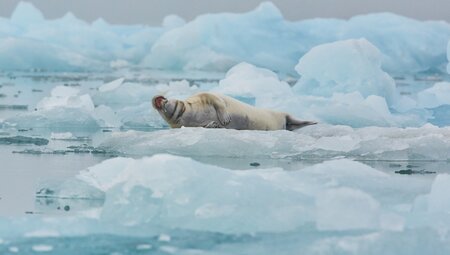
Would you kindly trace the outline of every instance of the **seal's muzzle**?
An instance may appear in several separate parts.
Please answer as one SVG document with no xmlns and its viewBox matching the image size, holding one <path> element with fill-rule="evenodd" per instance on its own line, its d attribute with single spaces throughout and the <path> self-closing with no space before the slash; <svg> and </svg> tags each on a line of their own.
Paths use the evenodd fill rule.
<svg viewBox="0 0 450 255">
<path fill-rule="evenodd" d="M 155 96 L 152 101 L 153 107 L 159 110 L 162 109 L 163 105 L 168 101 L 164 96 Z"/>
</svg>

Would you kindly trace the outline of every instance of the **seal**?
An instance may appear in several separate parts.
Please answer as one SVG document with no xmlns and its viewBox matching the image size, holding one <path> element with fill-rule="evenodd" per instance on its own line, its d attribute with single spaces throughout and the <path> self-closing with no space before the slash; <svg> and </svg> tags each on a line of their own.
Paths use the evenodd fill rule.
<svg viewBox="0 0 450 255">
<path fill-rule="evenodd" d="M 219 94 L 203 92 L 192 96 L 183 101 L 174 99 L 168 99 L 161 95 L 154 96 L 152 100 L 152 105 L 172 128 L 189 127 L 220 128 L 243 130 L 288 130 L 292 131 L 310 125 L 318 124 L 316 122 L 299 120 L 286 113 L 257 108 L 227 96 Z"/>
</svg>

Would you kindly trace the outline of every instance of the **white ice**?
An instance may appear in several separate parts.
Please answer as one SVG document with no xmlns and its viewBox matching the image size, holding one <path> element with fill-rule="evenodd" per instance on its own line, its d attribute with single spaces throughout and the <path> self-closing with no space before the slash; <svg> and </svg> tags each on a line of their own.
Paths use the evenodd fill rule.
<svg viewBox="0 0 450 255">
<path fill-rule="evenodd" d="M 294 132 L 286 131 L 249 131 L 227 130 L 223 129 L 215 130 L 199 128 L 187 128 L 146 132 L 133 131 L 112 133 L 110 137 L 100 143 L 99 146 L 108 150 L 121 152 L 128 155 L 149 155 L 159 153 L 170 153 L 184 156 L 242 158 L 248 157 L 277 158 L 291 157 L 309 159 L 319 159 L 339 157 L 343 157 L 370 160 L 411 160 L 415 159 L 428 160 L 450 160 L 450 128 L 439 128 L 429 124 L 419 128 L 387 128 L 371 127 L 354 129 L 348 126 L 340 126 L 318 125 L 307 127 Z"/>
</svg>

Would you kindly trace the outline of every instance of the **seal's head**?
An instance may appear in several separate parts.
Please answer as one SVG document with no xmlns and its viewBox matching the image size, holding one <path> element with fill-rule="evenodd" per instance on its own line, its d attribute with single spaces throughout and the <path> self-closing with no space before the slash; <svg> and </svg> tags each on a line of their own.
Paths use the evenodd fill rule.
<svg viewBox="0 0 450 255">
<path fill-rule="evenodd" d="M 165 96 L 159 95 L 157 95 L 153 97 L 152 102 L 153 107 L 157 110 L 162 117 L 173 127 L 177 126 L 179 122 L 181 117 L 185 110 L 184 102 L 182 101 L 173 99 L 169 100 L 164 97 Z"/>
</svg>

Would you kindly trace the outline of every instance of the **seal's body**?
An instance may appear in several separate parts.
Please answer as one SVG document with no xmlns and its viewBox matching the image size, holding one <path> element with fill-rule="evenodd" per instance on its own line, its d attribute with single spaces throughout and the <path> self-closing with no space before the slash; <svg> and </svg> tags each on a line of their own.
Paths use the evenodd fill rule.
<svg viewBox="0 0 450 255">
<path fill-rule="evenodd" d="M 285 113 L 262 109 L 257 108 L 224 95 L 209 93 L 200 93 L 190 97 L 184 101 L 172 99 L 168 100 L 164 97 L 159 95 L 154 97 L 152 101 L 153 106 L 168 123 L 172 128 L 189 127 L 222 128 L 245 130 L 294 130 L 309 125 L 317 124 L 315 122 L 298 120 Z"/>
</svg>

